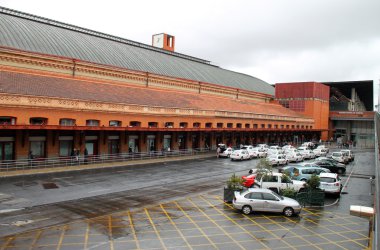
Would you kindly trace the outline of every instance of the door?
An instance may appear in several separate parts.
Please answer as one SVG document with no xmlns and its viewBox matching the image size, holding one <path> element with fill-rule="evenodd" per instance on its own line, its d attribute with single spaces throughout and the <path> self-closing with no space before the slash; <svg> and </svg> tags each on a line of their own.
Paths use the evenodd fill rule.
<svg viewBox="0 0 380 250">
<path fill-rule="evenodd" d="M 245 198 L 248 200 L 248 203 L 251 207 L 253 211 L 263 211 L 264 209 L 264 202 L 262 198 L 262 194 L 259 192 L 254 192 L 246 194 Z"/>
<path fill-rule="evenodd" d="M 98 145 L 97 141 L 93 140 L 91 141 L 86 141 L 85 144 L 86 147 L 88 152 L 88 155 L 98 155 Z"/>
<path fill-rule="evenodd" d="M 279 201 L 277 197 L 270 193 L 263 193 L 264 206 L 265 210 L 266 211 L 273 212 L 277 212 L 282 211 L 282 207 L 279 203 Z"/>
<path fill-rule="evenodd" d="M 119 152 L 119 140 L 117 139 L 113 139 L 108 141 L 108 154 L 118 154 Z"/>
<path fill-rule="evenodd" d="M 14 143 L 12 142 L 0 142 L 0 161 L 14 160 Z"/>
</svg>

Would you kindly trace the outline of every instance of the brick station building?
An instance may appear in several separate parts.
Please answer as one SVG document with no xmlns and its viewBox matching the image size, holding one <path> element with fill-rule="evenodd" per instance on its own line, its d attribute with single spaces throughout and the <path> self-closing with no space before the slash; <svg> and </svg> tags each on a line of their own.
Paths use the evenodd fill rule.
<svg viewBox="0 0 380 250">
<path fill-rule="evenodd" d="M 219 142 L 234 145 L 293 141 L 303 141 L 328 137 L 328 111 L 318 112 L 319 107 L 326 108 L 326 89 L 319 94 L 313 82 L 311 89 L 315 89 L 316 98 L 307 98 L 307 112 L 298 112 L 284 107 L 274 96 L 274 87 L 258 78 L 218 67 L 205 60 L 174 52 L 174 37 L 166 34 L 153 35 L 152 46 L 40 17 L 0 7 L 0 161 L 26 159 L 31 150 L 36 157 L 68 157 L 73 148 L 79 148 L 82 155 L 86 147 L 90 155 L 157 151 L 168 148 L 172 150 L 204 148 L 215 148 Z"/>
</svg>

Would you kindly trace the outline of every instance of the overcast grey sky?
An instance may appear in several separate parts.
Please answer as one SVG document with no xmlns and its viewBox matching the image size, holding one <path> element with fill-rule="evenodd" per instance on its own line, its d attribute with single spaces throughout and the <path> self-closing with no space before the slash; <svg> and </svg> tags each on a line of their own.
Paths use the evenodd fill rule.
<svg viewBox="0 0 380 250">
<path fill-rule="evenodd" d="M 208 60 L 224 68 L 248 74 L 262 79 L 270 83 L 297 81 L 335 81 L 358 80 L 374 80 L 377 86 L 380 78 L 380 0 L 208 0 L 101 0 L 67 0 L 63 1 L 41 0 L 0 0 L 0 5 L 6 7 L 49 18 L 144 43 L 151 44 L 151 35 L 164 32 L 176 36 L 176 51 L 182 53 Z"/>
</svg>

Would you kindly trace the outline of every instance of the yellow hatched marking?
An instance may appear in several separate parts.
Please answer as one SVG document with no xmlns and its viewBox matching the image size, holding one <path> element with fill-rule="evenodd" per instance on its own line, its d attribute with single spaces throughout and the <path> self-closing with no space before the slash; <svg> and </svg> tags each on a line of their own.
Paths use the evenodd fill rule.
<svg viewBox="0 0 380 250">
<path fill-rule="evenodd" d="M 278 223 L 274 220 L 264 215 L 264 219 L 265 218 L 271 221 L 275 224 L 285 229 L 290 232 L 291 232 L 291 230 L 287 228 L 279 223 Z M 295 236 L 290 238 L 299 238 L 307 242 L 311 245 L 312 245 L 321 250 L 323 249 L 319 247 L 314 245 L 314 243 L 313 243 L 308 240 L 304 238 L 304 234 L 303 236 Z"/>
<path fill-rule="evenodd" d="M 113 250 L 114 250 L 113 238 L 112 229 L 113 231 L 112 226 L 112 216 L 108 216 L 108 233 L 109 239 L 110 249 Z"/>
<path fill-rule="evenodd" d="M 261 241 L 253 234 L 249 231 L 243 227 L 233 219 L 232 218 L 228 216 L 219 209 L 213 205 L 202 196 L 200 196 L 201 199 L 208 203 L 212 207 L 220 213 L 218 214 L 220 214 L 236 225 L 241 229 L 250 235 L 256 240 L 263 245 L 266 249 L 270 247 L 267 246 Z M 237 234 L 239 233 L 234 233 Z M 232 234 L 234 234 L 233 232 Z M 242 242 L 244 242 L 243 240 Z"/>
<path fill-rule="evenodd" d="M 186 199 L 196 208 L 205 216 L 211 221 L 212 221 L 214 225 L 216 225 L 219 229 L 223 231 L 225 235 L 226 235 L 242 249 L 245 249 L 240 243 L 230 236 L 228 232 L 227 232 L 217 223 L 211 218 L 194 203 L 191 199 Z"/>
<path fill-rule="evenodd" d="M 347 249 L 341 246 L 340 246 L 333 241 L 330 240 L 322 235 L 323 234 L 318 234 L 318 236 L 324 239 L 328 242 L 337 246 L 338 247 L 345 249 Z M 316 233 L 306 227 L 300 224 L 295 224 L 298 226 L 299 226 L 304 229 L 308 231 L 313 235 Z M 303 218 L 303 219 L 313 223 L 317 225 L 318 225 L 318 224 L 307 218 Z M 292 223 L 296 223 L 295 222 L 286 217 L 286 219 L 292 222 Z"/>
<path fill-rule="evenodd" d="M 166 249 L 167 249 L 155 225 L 153 222 L 151 217 L 147 209 L 145 207 L 144 209 L 146 214 L 148 218 L 148 219 L 150 222 L 159 240 L 162 245 L 163 248 Z"/>
<path fill-rule="evenodd" d="M 213 246 L 216 250 L 217 248 L 217 246 L 215 244 L 207 235 L 203 230 L 203 229 L 199 227 L 197 223 L 189 216 L 177 202 L 178 201 L 174 201 L 174 205 L 175 203 L 176 205 L 186 217 L 187 218 L 191 221 L 194 225 L 203 235 Z"/>
<path fill-rule="evenodd" d="M 14 240 L 14 237 L 10 237 L 6 239 L 8 240 L 5 242 L 1 248 L 1 250 L 5 250 L 10 243 Z"/>
<path fill-rule="evenodd" d="M 351 239 L 346 236 L 341 234 L 340 232 L 336 232 L 330 229 L 325 226 L 321 226 L 324 228 L 335 234 L 337 234 L 347 239 L 347 241 L 355 242 L 357 244 L 363 247 L 363 248 L 367 248 L 368 247 L 364 245 Z M 305 218 L 307 220 L 312 223 L 319 225 L 319 224 L 309 219 Z M 316 214 L 307 209 L 305 209 L 305 210 L 314 215 L 316 215 Z M 339 225 L 339 224 L 334 223 L 334 224 Z"/>
<path fill-rule="evenodd" d="M 62 230 L 58 244 L 56 249 L 59 250 L 61 247 L 65 234 L 66 230 L 68 226 L 66 224 L 62 229 Z"/>
<path fill-rule="evenodd" d="M 174 222 L 171 217 L 167 212 L 164 207 L 163 207 L 161 203 L 160 206 L 164 213 L 167 217 L 171 223 L 176 229 L 181 236 L 184 241 L 186 242 L 187 246 L 191 249 L 193 249 L 185 237 L 182 233 L 181 231 Z"/>
<path fill-rule="evenodd" d="M 37 242 L 40 238 L 42 234 L 42 230 L 39 230 L 36 235 L 29 249 L 30 249 L 30 250 L 34 248 Z"/>
<path fill-rule="evenodd" d="M 259 227 L 263 229 L 263 231 L 264 231 L 272 235 L 277 239 L 282 241 L 283 242 L 287 245 L 288 245 L 288 247 L 295 249 L 295 247 L 294 247 L 287 242 L 283 240 L 278 236 L 272 232 L 273 231 L 268 230 L 260 224 L 253 220 L 250 216 L 243 214 L 242 214 L 243 216 L 252 222 Z M 232 210 L 234 210 L 234 208 L 229 204 L 224 203 Z M 220 199 L 223 203 L 223 199 L 222 201 L 219 197 L 216 198 Z"/>
<path fill-rule="evenodd" d="M 134 224 L 131 213 L 129 212 L 131 211 L 126 212 L 128 213 L 128 215 L 130 226 L 132 231 L 133 237 L 136 243 L 137 249 L 140 249 L 140 246 L 138 241 L 137 236 L 135 229 Z"/>
<path fill-rule="evenodd" d="M 86 233 L 85 231 L 84 245 L 84 249 L 88 250 L 86 249 L 88 249 L 88 243 L 90 228 L 90 223 L 92 222 L 88 221 L 85 221 L 87 222 Z"/>
</svg>

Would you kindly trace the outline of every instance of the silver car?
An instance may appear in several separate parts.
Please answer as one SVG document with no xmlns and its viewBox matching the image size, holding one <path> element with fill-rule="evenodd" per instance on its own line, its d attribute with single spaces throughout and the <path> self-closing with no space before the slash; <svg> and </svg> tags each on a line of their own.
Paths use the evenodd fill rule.
<svg viewBox="0 0 380 250">
<path fill-rule="evenodd" d="M 301 205 L 296 200 L 289 198 L 281 196 L 268 189 L 256 188 L 252 188 L 241 192 L 235 191 L 235 197 L 233 200 L 233 204 L 234 208 L 241 210 L 244 214 L 248 215 L 253 211 L 276 212 L 280 212 L 289 217 L 300 213 L 302 209 Z"/>
</svg>

